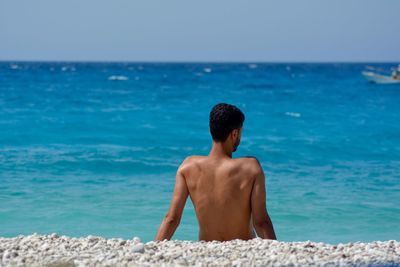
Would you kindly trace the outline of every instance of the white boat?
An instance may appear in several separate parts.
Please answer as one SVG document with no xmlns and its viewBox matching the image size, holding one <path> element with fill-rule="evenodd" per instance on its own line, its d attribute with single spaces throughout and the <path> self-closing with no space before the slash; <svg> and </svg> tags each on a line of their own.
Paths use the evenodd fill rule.
<svg viewBox="0 0 400 267">
<path fill-rule="evenodd" d="M 399 77 L 396 79 L 391 76 L 379 74 L 376 73 L 371 71 L 363 71 L 362 73 L 363 75 L 369 82 L 379 84 L 395 84 L 400 83 L 400 77 Z"/>
</svg>

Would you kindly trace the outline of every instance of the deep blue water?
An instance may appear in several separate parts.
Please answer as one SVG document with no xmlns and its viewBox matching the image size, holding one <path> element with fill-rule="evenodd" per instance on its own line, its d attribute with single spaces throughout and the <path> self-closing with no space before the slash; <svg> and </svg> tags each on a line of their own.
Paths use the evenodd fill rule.
<svg viewBox="0 0 400 267">
<path fill-rule="evenodd" d="M 289 241 L 313 240 L 334 243 L 342 242 L 400 239 L 400 85 L 369 85 L 360 74 L 367 64 L 207 64 L 23 63 L 1 62 L 0 67 L 0 236 L 53 232 L 73 236 L 94 235 L 129 238 L 139 236 L 146 241 L 153 239 L 170 202 L 176 169 L 185 157 L 192 154 L 207 155 L 212 142 L 208 130 L 208 117 L 211 107 L 218 102 L 226 102 L 237 105 L 246 115 L 241 144 L 234 156 L 252 155 L 258 157 L 262 164 L 267 178 L 267 206 L 279 240 Z M 193 208 L 189 199 L 175 239 L 197 239 L 197 224 Z M 375 66 L 390 69 L 391 64 L 380 64 Z"/>
</svg>

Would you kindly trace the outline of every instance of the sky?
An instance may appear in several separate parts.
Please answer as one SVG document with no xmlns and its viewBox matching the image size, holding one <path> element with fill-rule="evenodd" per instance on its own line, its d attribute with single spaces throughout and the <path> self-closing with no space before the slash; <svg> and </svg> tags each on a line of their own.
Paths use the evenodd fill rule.
<svg viewBox="0 0 400 267">
<path fill-rule="evenodd" d="M 197 0 L 15 0 L 0 0 L 0 60 L 91 61 L 117 61 L 198 62 L 341 62 L 400 62 L 400 0 Z"/>
</svg>

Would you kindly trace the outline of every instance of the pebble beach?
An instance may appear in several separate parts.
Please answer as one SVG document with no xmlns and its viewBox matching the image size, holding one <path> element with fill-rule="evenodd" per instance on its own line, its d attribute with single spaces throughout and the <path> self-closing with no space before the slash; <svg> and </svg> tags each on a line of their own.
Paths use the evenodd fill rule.
<svg viewBox="0 0 400 267">
<path fill-rule="evenodd" d="M 108 239 L 96 236 L 90 236 L 78 238 L 60 236 L 56 234 L 44 235 L 33 234 L 28 236 L 19 236 L 12 238 L 0 238 L 0 266 L 96 266 L 400 266 L 400 243 L 394 240 L 365 243 L 359 242 L 333 245 L 308 241 L 304 242 L 284 242 L 268 240 L 257 238 L 247 241 L 237 240 L 221 242 L 166 241 L 142 243 L 139 237 L 135 237 L 130 240 L 115 238 Z"/>
</svg>

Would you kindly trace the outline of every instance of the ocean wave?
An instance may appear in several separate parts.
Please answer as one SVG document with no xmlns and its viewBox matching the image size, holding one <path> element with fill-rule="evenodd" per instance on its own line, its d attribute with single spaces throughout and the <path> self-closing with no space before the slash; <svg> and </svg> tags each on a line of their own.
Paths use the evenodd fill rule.
<svg viewBox="0 0 400 267">
<path fill-rule="evenodd" d="M 61 69 L 62 72 L 71 71 L 73 72 L 76 71 L 76 68 L 72 66 L 62 66 Z"/>
<path fill-rule="evenodd" d="M 104 108 L 101 109 L 101 112 L 109 113 L 110 112 L 120 112 L 133 111 L 142 110 L 143 108 L 139 106 L 133 104 L 131 105 L 126 105 L 118 107 L 114 107 Z"/>
<path fill-rule="evenodd" d="M 124 81 L 129 80 L 129 78 L 125 76 L 119 75 L 111 75 L 113 76 L 109 76 L 108 79 L 108 80 L 113 81 Z"/>
<path fill-rule="evenodd" d="M 10 69 L 14 69 L 15 70 L 21 68 L 16 64 L 11 64 L 10 67 Z"/>
<path fill-rule="evenodd" d="M 153 125 L 149 123 L 145 124 L 143 124 L 139 125 L 140 128 L 151 129 L 156 129 L 156 126 Z"/>
<path fill-rule="evenodd" d="M 131 146 L 107 144 L 88 145 L 82 144 L 67 145 L 61 144 L 55 144 L 46 146 L 9 147 L 0 148 L 0 163 L 3 164 L 21 165 L 26 164 L 36 164 L 41 165 L 45 164 L 97 162 L 126 162 L 137 163 L 152 166 L 175 166 L 181 158 L 177 157 L 172 157 L 173 153 L 180 150 L 191 151 L 193 147 L 187 147 L 165 146 L 161 147 L 151 146 Z M 162 153 L 171 156 L 167 157 L 149 156 L 151 151 L 158 151 L 156 154 Z"/>
<path fill-rule="evenodd" d="M 285 112 L 285 115 L 298 118 L 299 117 L 301 117 L 301 114 L 296 112 Z"/>
<path fill-rule="evenodd" d="M 245 84 L 241 85 L 241 88 L 248 89 L 275 89 L 277 86 L 274 84 L 267 83 L 263 84 Z"/>
<path fill-rule="evenodd" d="M 3 108 L 1 111 L 5 113 L 16 113 L 31 112 L 32 110 L 33 109 L 23 108 Z"/>
</svg>

